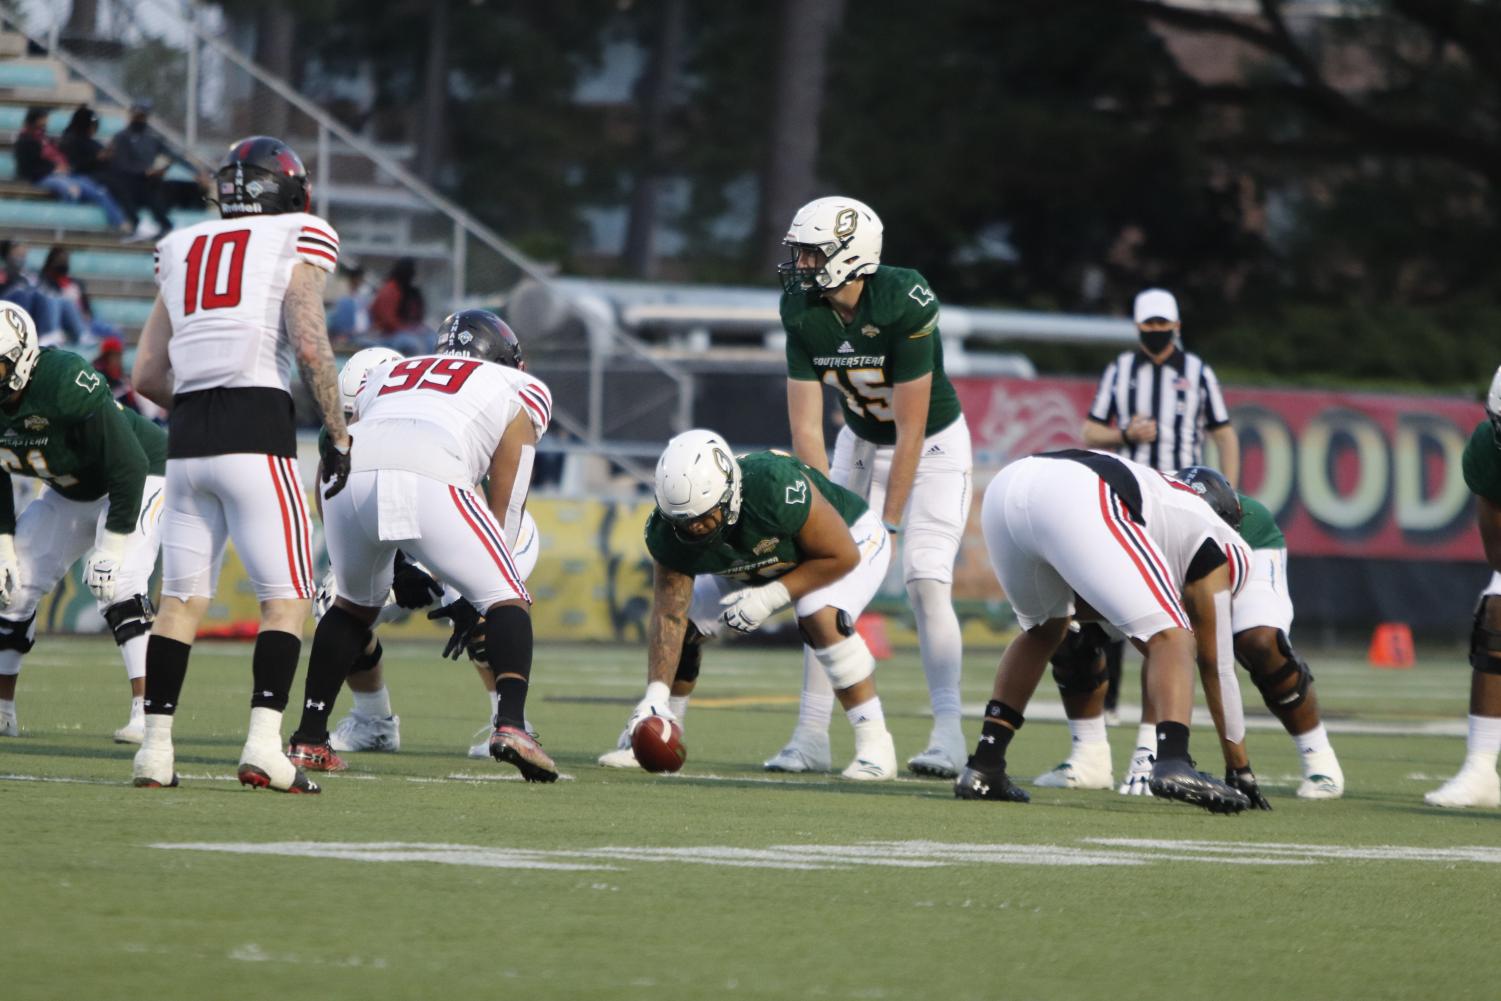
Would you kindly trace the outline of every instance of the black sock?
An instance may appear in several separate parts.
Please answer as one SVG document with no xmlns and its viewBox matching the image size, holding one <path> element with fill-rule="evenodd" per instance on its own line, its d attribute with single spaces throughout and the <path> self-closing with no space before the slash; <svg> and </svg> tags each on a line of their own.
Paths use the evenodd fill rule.
<svg viewBox="0 0 1501 1001">
<path fill-rule="evenodd" d="M 1017 730 L 1023 725 L 1024 719 L 1019 711 L 997 700 L 991 700 L 986 708 L 981 737 L 969 762 L 969 766 L 984 771 L 1004 771 L 1006 751 Z"/>
<path fill-rule="evenodd" d="M 533 631 L 528 609 L 518 605 L 503 605 L 488 612 L 485 618 L 485 628 L 488 663 L 496 678 L 495 689 L 499 699 L 494 725 L 524 726 L 525 708 L 533 651 Z M 520 676 L 503 678 L 503 674 Z"/>
<path fill-rule="evenodd" d="M 365 651 L 371 636 L 369 628 L 352 614 L 336 605 L 326 611 L 315 632 L 305 682 L 304 702 L 299 724 L 291 739 L 295 743 L 325 743 L 328 739 L 327 723 L 340 689 L 348 673 Z"/>
<path fill-rule="evenodd" d="M 1185 724 L 1169 721 L 1156 724 L 1157 744 L 1157 761 L 1180 759 L 1188 760 L 1189 727 Z"/>
<path fill-rule="evenodd" d="M 263 630 L 258 633 L 253 652 L 252 667 L 254 688 L 251 701 L 252 708 L 268 708 L 282 713 L 288 704 L 290 688 L 295 674 L 302 644 L 299 636 L 277 630 Z"/>
<path fill-rule="evenodd" d="M 175 713 L 184 681 L 192 645 L 158 635 L 150 635 L 147 646 L 144 703 L 145 713 L 171 716 Z"/>
</svg>

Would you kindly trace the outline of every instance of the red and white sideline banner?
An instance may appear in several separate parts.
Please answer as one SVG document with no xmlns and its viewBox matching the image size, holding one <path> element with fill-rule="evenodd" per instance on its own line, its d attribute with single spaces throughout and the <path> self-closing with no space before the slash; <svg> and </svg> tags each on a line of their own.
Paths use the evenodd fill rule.
<svg viewBox="0 0 1501 1001">
<path fill-rule="evenodd" d="M 1484 411 L 1480 403 L 1456 398 L 1345 392 L 1228 388 L 1225 392 L 1242 450 L 1241 489 L 1269 506 L 1287 536 L 1290 553 L 1305 556 L 1480 562 L 1484 559 L 1459 461 L 1465 444 Z M 1084 378 L 1005 379 L 956 378 L 955 383 L 971 430 L 975 453 L 975 505 L 955 593 L 980 598 L 996 590 L 978 528 L 979 501 L 994 472 L 1013 459 L 1051 449 L 1079 446 L 1081 428 L 1098 382 Z M 1214 463 L 1212 448 L 1205 461 Z"/>
</svg>

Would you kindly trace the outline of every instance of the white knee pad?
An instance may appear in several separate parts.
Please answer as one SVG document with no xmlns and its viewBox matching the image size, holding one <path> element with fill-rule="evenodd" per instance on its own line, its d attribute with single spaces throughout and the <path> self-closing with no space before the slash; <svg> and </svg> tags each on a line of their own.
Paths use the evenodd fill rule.
<svg viewBox="0 0 1501 1001">
<path fill-rule="evenodd" d="M 857 634 L 828 647 L 814 650 L 814 655 L 823 668 L 835 691 L 847 689 L 871 676 L 874 670 L 875 662 L 862 637 Z"/>
</svg>

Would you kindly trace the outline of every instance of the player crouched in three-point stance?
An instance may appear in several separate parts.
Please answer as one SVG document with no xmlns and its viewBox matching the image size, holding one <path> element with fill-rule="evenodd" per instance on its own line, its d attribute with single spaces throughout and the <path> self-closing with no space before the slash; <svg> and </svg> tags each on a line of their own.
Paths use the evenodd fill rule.
<svg viewBox="0 0 1501 1001">
<path fill-rule="evenodd" d="M 675 720 L 683 715 L 699 672 L 702 641 L 728 628 L 748 635 L 784 606 L 793 605 L 804 641 L 804 662 L 824 671 L 855 732 L 855 758 L 842 774 L 853 780 L 885 780 L 896 775 L 896 754 L 873 679 L 874 659 L 852 625 L 880 586 L 890 559 L 890 540 L 877 515 L 856 496 L 788 454 L 755 452 L 736 459 L 718 433 L 697 428 L 672 438 L 658 462 L 655 477 L 656 508 L 646 525 L 646 545 L 655 562 L 653 609 L 648 633 L 648 691 L 630 717 L 616 749 L 599 758 L 602 765 L 627 768 L 635 763 L 630 741 L 636 726 L 651 714 Z"/>
<path fill-rule="evenodd" d="M 84 578 L 120 648 L 132 692 L 130 720 L 114 734 L 116 742 L 140 742 L 143 734 L 142 701 L 146 663 L 146 643 L 154 611 L 146 591 L 156 560 L 166 444 L 166 433 L 136 412 L 120 408 L 100 376 L 80 357 L 66 350 L 38 349 L 35 322 L 20 306 L 0 302 L 0 736 L 19 735 L 14 695 L 23 657 L 34 645 L 36 608 L 77 559 L 88 553 Z M 47 486 L 17 519 L 13 506 L 11 476 L 37 477 Z"/>
<path fill-rule="evenodd" d="M 1196 770 L 1187 753 L 1195 663 L 1197 659 L 1211 711 L 1220 716 L 1218 677 L 1234 670 L 1228 628 L 1231 595 L 1243 582 L 1250 555 L 1243 543 L 1192 489 L 1145 466 L 1099 452 L 1065 450 L 1017 460 L 1004 468 L 988 486 L 982 505 L 982 526 L 992 564 L 1023 631 L 1004 651 L 976 750 L 954 786 L 957 798 L 1026 802 L 1029 798 L 1006 774 L 1006 751 L 1049 660 L 1064 640 L 1071 616 L 1107 621 L 1142 650 L 1148 662 L 1148 693 L 1156 719 L 1157 752 L 1149 783 L 1154 795 L 1194 803 L 1214 812 L 1239 812 L 1252 804 L 1247 794 Z"/>
<path fill-rule="evenodd" d="M 319 791 L 282 751 L 281 720 L 300 654 L 302 632 L 313 593 L 310 520 L 296 462 L 296 429 L 290 383 L 293 358 L 329 433 L 322 457 L 331 495 L 342 489 L 348 473 L 349 435 L 339 406 L 335 361 L 327 339 L 322 298 L 324 283 L 337 264 L 337 237 L 327 222 L 306 213 L 311 191 L 302 162 L 282 141 L 259 135 L 232 145 L 213 182 L 223 219 L 174 231 L 157 245 L 158 299 L 143 331 L 133 373 L 137 392 L 171 409 L 162 536 L 163 562 L 162 603 L 147 649 L 145 740 L 133 763 L 136 786 L 175 785 L 172 727 L 196 630 L 214 591 L 226 543 L 231 538 L 260 601 L 261 621 L 252 659 L 253 689 L 249 730 L 237 773 L 242 784 L 289 792 Z"/>
<path fill-rule="evenodd" d="M 1462 454 L 1462 468 L 1466 484 L 1476 499 L 1476 516 L 1486 559 L 1494 573 L 1476 606 L 1470 644 L 1471 681 L 1468 722 L 1467 755 L 1459 772 L 1442 786 L 1424 795 L 1429 805 L 1452 808 L 1501 806 L 1501 779 L 1497 773 L 1497 762 L 1501 749 L 1501 369 L 1496 370 L 1485 401 L 1487 418 L 1476 426 Z"/>
<path fill-rule="evenodd" d="M 540 380 L 500 362 L 520 358 L 515 335 L 497 316 L 476 309 L 448 317 L 439 333 L 438 354 L 405 359 L 371 370 L 355 402 L 357 429 L 348 488 L 325 503 L 325 532 L 338 595 L 317 626 L 310 659 L 302 717 L 291 743 L 291 757 L 312 768 L 338 767 L 326 729 L 331 708 L 342 683 L 371 643 L 371 628 L 391 591 L 397 549 L 429 568 L 484 613 L 485 651 L 494 674 L 497 705 L 489 751 L 496 760 L 513 764 L 527 781 L 553 782 L 558 776 L 555 764 L 525 728 L 525 708 L 533 651 L 530 600 L 510 552 L 522 520 L 537 441 L 548 428 L 552 396 Z M 476 490 L 488 475 L 487 492 Z"/>
</svg>

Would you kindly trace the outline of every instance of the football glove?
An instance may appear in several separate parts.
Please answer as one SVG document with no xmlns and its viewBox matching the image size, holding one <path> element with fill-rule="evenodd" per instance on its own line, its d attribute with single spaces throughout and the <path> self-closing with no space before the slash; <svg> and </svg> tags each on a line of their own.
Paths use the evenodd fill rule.
<svg viewBox="0 0 1501 1001">
<path fill-rule="evenodd" d="M 442 654 L 445 658 L 458 660 L 471 641 L 471 636 L 481 619 L 480 613 L 468 600 L 460 599 L 449 604 L 433 610 L 426 615 L 429 620 L 450 620 L 453 628 Z"/>
<path fill-rule="evenodd" d="M 19 561 L 15 547 L 13 534 L 0 534 L 0 608 L 8 608 L 22 586 Z"/>
<path fill-rule="evenodd" d="M 321 620 L 333 603 L 337 595 L 336 578 L 334 572 L 331 568 L 325 574 L 313 600 L 313 613 L 315 620 Z"/>
<path fill-rule="evenodd" d="M 396 554 L 392 588 L 397 605 L 404 609 L 425 608 L 442 596 L 443 589 L 433 578 L 398 550 Z"/>
<path fill-rule="evenodd" d="M 326 500 L 339 493 L 346 485 L 351 469 L 350 449 L 352 442 L 341 447 L 334 442 L 331 435 L 322 435 L 319 441 L 320 462 L 322 473 L 321 482 L 330 485 L 323 495 Z"/>
<path fill-rule="evenodd" d="M 84 583 L 98 601 L 108 603 L 113 600 L 117 583 L 122 573 L 124 557 L 128 543 L 128 535 L 105 531 L 98 543 L 86 560 L 84 572 Z"/>
<path fill-rule="evenodd" d="M 727 595 L 721 599 L 723 622 L 730 628 L 742 633 L 749 634 L 761 626 L 772 614 L 789 604 L 791 600 L 786 587 L 777 580 L 764 585 L 740 589 Z"/>
<path fill-rule="evenodd" d="M 626 734 L 633 734 L 637 726 L 648 717 L 657 716 L 671 722 L 677 720 L 667 704 L 670 693 L 670 687 L 664 682 L 653 682 L 648 684 L 646 694 L 635 708 L 627 723 Z"/>
<path fill-rule="evenodd" d="M 1273 810 L 1271 805 L 1259 788 L 1258 782 L 1251 768 L 1248 766 L 1244 768 L 1228 769 L 1225 778 L 1225 783 L 1233 789 L 1237 789 L 1250 799 L 1252 808 L 1267 811 Z"/>
</svg>

